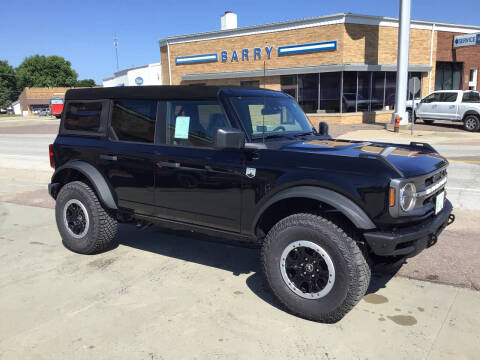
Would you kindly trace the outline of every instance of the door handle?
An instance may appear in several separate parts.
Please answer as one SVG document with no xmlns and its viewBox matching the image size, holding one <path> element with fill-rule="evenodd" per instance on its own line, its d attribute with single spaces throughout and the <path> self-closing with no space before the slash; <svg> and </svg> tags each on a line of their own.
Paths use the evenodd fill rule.
<svg viewBox="0 0 480 360">
<path fill-rule="evenodd" d="M 106 160 L 113 161 L 117 161 L 117 157 L 118 156 L 114 155 L 101 154 L 100 157 L 101 159 Z"/>
<path fill-rule="evenodd" d="M 158 168 L 166 167 L 173 168 L 178 168 L 180 167 L 180 163 L 174 162 L 170 162 L 160 161 L 156 163 L 156 164 Z"/>
<path fill-rule="evenodd" d="M 451 109 L 455 108 L 455 105 L 450 105 L 449 108 Z"/>
</svg>

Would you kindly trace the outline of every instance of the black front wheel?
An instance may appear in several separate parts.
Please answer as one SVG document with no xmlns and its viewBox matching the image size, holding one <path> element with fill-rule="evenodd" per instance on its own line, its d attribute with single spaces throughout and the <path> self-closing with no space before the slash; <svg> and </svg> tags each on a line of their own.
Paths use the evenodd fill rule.
<svg viewBox="0 0 480 360">
<path fill-rule="evenodd" d="M 370 279 L 370 268 L 365 256 L 356 242 L 339 227 L 321 216 L 310 214 L 295 214 L 283 219 L 274 226 L 269 232 L 262 248 L 262 260 L 263 268 L 267 281 L 272 292 L 281 303 L 293 314 L 311 320 L 328 323 L 336 322 L 343 318 L 358 302 L 364 295 L 368 287 Z"/>
<path fill-rule="evenodd" d="M 471 132 L 475 132 L 479 130 L 480 128 L 480 117 L 472 114 L 473 115 L 467 115 L 464 120 L 464 129 Z"/>
</svg>

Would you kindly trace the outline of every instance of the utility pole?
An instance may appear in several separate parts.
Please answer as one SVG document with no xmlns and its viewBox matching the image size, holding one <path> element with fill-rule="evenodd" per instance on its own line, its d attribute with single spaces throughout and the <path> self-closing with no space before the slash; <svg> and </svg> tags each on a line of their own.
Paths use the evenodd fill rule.
<svg viewBox="0 0 480 360">
<path fill-rule="evenodd" d="M 398 44 L 397 69 L 396 90 L 395 112 L 393 114 L 392 123 L 394 123 L 397 116 L 401 117 L 400 125 L 404 125 L 408 124 L 408 114 L 406 110 L 407 87 L 408 79 L 409 51 L 410 30 L 411 0 L 400 0 L 399 19 Z"/>
<path fill-rule="evenodd" d="M 118 54 L 118 38 L 115 34 L 114 39 L 114 44 L 116 60 L 116 70 L 119 71 L 119 67 Z"/>
</svg>

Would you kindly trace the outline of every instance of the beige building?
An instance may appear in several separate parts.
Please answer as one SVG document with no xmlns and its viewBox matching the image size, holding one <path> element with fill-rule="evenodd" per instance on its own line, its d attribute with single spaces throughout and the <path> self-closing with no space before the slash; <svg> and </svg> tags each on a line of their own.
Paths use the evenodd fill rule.
<svg viewBox="0 0 480 360">
<path fill-rule="evenodd" d="M 159 41 L 163 84 L 216 84 L 257 86 L 284 91 L 295 97 L 313 123 L 322 120 L 338 123 L 373 122 L 390 121 L 395 101 L 398 19 L 348 14 L 338 14 L 327 16 L 240 28 L 233 27 L 218 31 L 170 37 Z M 437 37 L 439 33 L 471 34 L 480 31 L 480 27 L 419 21 L 412 21 L 411 30 L 409 75 L 410 79 L 408 98 L 424 96 L 435 89 L 435 74 L 437 50 Z"/>
<path fill-rule="evenodd" d="M 21 114 L 25 114 L 30 115 L 39 110 L 44 109 L 48 109 L 50 105 L 50 100 L 53 98 L 64 98 L 66 92 L 69 88 L 65 87 L 43 88 L 31 88 L 27 87 L 23 89 L 23 90 L 18 99 L 20 106 Z"/>
</svg>

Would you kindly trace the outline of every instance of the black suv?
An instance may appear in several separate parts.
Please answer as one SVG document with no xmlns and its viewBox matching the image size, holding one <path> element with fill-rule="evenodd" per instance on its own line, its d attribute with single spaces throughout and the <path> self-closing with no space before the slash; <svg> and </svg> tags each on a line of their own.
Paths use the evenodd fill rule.
<svg viewBox="0 0 480 360">
<path fill-rule="evenodd" d="M 392 261 L 416 254 L 435 243 L 439 234 L 453 219 L 451 203 L 444 198 L 448 162 L 426 143 L 405 145 L 330 139 L 327 124 L 321 123 L 318 130 L 312 127 L 296 101 L 286 94 L 270 90 L 203 86 L 146 86 L 68 90 L 66 94 L 59 134 L 50 149 L 50 164 L 56 169 L 48 188 L 56 203 L 56 221 L 64 243 L 70 249 L 81 254 L 92 254 L 110 248 L 115 240 L 118 222 L 135 222 L 141 226 L 152 224 L 175 229 L 184 229 L 261 245 L 263 270 L 272 292 L 287 309 L 298 316 L 322 322 L 337 322 L 364 296 L 370 281 L 370 265 L 377 260 Z"/>
</svg>

